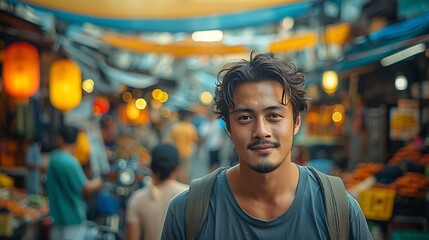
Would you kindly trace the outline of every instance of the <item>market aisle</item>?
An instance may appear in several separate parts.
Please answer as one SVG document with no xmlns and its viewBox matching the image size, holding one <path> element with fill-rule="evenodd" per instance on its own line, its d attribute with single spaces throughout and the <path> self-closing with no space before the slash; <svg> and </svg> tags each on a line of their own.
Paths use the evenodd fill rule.
<svg viewBox="0 0 429 240">
<path fill-rule="evenodd" d="M 208 156 L 207 152 L 204 147 L 204 145 L 203 145 L 199 147 L 197 152 L 191 160 L 191 170 L 190 175 L 189 175 L 191 179 L 199 178 L 209 173 Z"/>
</svg>

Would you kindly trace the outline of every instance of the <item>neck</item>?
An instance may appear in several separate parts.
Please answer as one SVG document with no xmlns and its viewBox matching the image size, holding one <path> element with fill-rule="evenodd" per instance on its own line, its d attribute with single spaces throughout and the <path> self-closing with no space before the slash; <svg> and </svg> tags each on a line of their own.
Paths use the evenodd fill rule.
<svg viewBox="0 0 429 240">
<path fill-rule="evenodd" d="M 66 151 L 73 155 L 75 151 L 76 147 L 75 149 L 75 145 L 71 144 L 64 144 L 60 146 L 60 149 L 64 151 Z"/>
<path fill-rule="evenodd" d="M 275 218 L 287 211 L 292 204 L 295 198 L 295 194 L 299 178 L 299 170 L 297 166 L 289 162 L 288 162 L 271 173 L 265 174 L 257 173 L 249 169 L 240 169 L 239 165 L 227 171 L 227 176 L 228 182 L 231 187 L 231 190 L 237 202 L 246 213 L 258 219 L 265 220 L 270 220 Z"/>
<path fill-rule="evenodd" d="M 161 180 L 160 179 L 158 174 L 156 174 L 152 177 L 152 181 L 154 185 L 159 185 L 166 182 L 170 180 L 175 180 L 176 178 L 177 177 L 173 176 L 173 174 L 168 177 L 168 178 Z"/>
<path fill-rule="evenodd" d="M 275 201 L 277 196 L 295 192 L 297 186 L 299 175 L 298 167 L 294 164 L 289 162 L 285 162 L 275 170 L 272 172 L 263 174 L 255 172 L 255 171 L 245 166 L 240 166 L 240 164 L 228 171 L 228 181 L 233 190 L 233 193 L 248 198 L 258 199 L 262 201 Z"/>
</svg>

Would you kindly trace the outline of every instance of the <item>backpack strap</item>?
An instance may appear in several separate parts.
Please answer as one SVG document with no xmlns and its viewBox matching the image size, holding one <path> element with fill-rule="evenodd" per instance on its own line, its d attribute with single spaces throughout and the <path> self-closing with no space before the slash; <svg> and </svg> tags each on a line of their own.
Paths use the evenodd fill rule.
<svg viewBox="0 0 429 240">
<path fill-rule="evenodd" d="M 314 174 L 318 180 L 322 189 L 324 196 L 324 201 L 327 221 L 330 238 L 340 240 L 349 239 L 349 213 L 348 200 L 345 188 L 341 178 L 335 176 L 331 176 L 320 172 L 311 166 L 307 166 Z"/>
<path fill-rule="evenodd" d="M 188 193 L 188 197 L 185 209 L 185 240 L 194 240 L 198 235 L 204 223 L 206 218 L 211 195 L 214 184 L 217 176 L 225 167 L 220 167 L 215 170 L 204 177 L 192 180 Z"/>
</svg>

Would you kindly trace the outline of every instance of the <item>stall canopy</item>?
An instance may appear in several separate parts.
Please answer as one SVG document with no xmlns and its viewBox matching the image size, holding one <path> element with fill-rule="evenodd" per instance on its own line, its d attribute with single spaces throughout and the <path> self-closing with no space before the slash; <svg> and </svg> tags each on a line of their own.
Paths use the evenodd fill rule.
<svg viewBox="0 0 429 240">
<path fill-rule="evenodd" d="M 407 48 L 420 44 L 425 44 L 429 43 L 429 13 L 427 13 L 422 15 L 386 26 L 386 27 L 367 36 L 356 39 L 348 46 L 345 52 L 345 58 L 336 65 L 337 70 L 342 71 L 347 71 L 367 66 L 378 62 L 383 58 L 391 55 Z"/>
<path fill-rule="evenodd" d="M 117 0 L 71 1 L 29 0 L 24 1 L 7 0 L 8 3 L 34 9 L 34 18 L 38 19 L 48 35 L 54 32 L 54 46 L 60 46 L 70 58 L 78 62 L 82 69 L 83 75 L 104 84 L 102 90 L 117 89 L 119 84 L 125 84 L 139 88 L 148 87 L 158 83 L 160 78 L 186 78 L 178 73 L 182 70 L 176 68 L 178 61 L 193 57 L 206 59 L 213 57 L 213 62 L 221 56 L 225 59 L 234 54 L 244 56 L 252 49 L 260 51 L 270 51 L 281 54 L 296 54 L 299 66 L 319 66 L 319 54 L 298 54 L 302 51 L 316 51 L 320 45 L 333 45 L 342 52 L 343 59 L 335 64 L 333 68 L 339 72 L 354 70 L 373 64 L 385 57 L 419 43 L 427 43 L 429 31 L 429 13 L 392 24 L 376 32 L 359 37 L 350 43 L 353 29 L 353 22 L 346 22 L 338 18 L 332 23 L 326 24 L 314 15 L 320 8 L 322 1 L 314 0 L 238 0 L 234 1 L 226 0 L 165 0 L 153 1 L 129 0 L 125 3 Z M 190 40 L 189 35 L 194 32 L 204 30 L 220 30 L 224 32 L 223 40 L 215 42 L 201 42 Z M 302 26 L 294 26 L 282 34 L 276 31 L 287 16 L 301 22 Z M 155 36 L 167 34 L 171 41 L 165 42 L 159 41 Z M 344 5 L 354 1 L 333 1 L 323 1 Z M 308 71 L 320 71 L 323 69 L 313 68 Z M 319 77 L 313 82 L 320 83 Z M 251 34 L 245 35 L 250 28 Z M 313 25 L 308 22 L 311 17 Z M 211 69 L 203 69 L 210 73 Z"/>
<path fill-rule="evenodd" d="M 100 27 L 113 28 L 123 31 L 146 32 L 190 32 L 215 29 L 220 30 L 241 28 L 251 26 L 276 23 L 286 17 L 297 17 L 307 13 L 314 3 L 314 0 L 301 1 L 297 0 L 241 0 L 237 1 L 221 0 L 207 0 L 203 1 L 195 0 L 184 1 L 172 0 L 149 1 L 133 0 L 127 0 L 125 5 L 122 1 L 111 0 L 97 1 L 76 0 L 71 1 L 28 0 L 25 3 L 33 7 L 38 11 L 51 13 L 59 20 L 75 23 L 91 23 Z M 16 0 L 8 0 L 16 3 L 23 2 Z"/>
</svg>

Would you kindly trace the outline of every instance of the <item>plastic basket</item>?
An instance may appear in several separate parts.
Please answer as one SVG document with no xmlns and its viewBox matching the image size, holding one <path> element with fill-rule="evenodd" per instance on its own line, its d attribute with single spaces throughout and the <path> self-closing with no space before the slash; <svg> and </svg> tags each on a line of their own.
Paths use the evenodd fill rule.
<svg viewBox="0 0 429 240">
<path fill-rule="evenodd" d="M 373 188 L 360 192 L 358 200 L 360 205 L 365 216 L 368 220 L 387 221 L 391 219 L 394 207 L 395 198 L 396 194 L 396 191 L 391 189 L 377 188 Z"/>
<path fill-rule="evenodd" d="M 396 230 L 392 232 L 391 239 L 394 240 L 418 240 L 429 239 L 429 232 L 425 231 L 406 230 Z"/>
<path fill-rule="evenodd" d="M 11 236 L 13 232 L 13 222 L 14 216 L 12 213 L 6 212 L 0 212 L 0 236 L 7 237 L 7 236 Z"/>
</svg>

